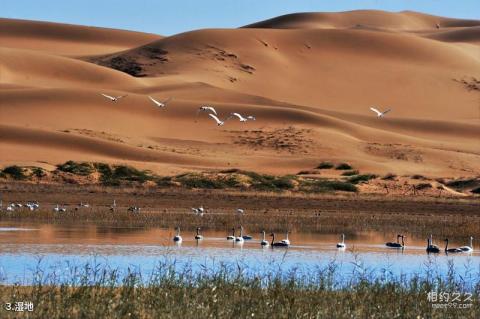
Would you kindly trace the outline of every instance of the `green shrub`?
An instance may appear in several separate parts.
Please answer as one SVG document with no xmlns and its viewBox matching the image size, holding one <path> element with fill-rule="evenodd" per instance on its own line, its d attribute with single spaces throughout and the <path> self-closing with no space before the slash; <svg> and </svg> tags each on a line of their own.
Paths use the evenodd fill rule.
<svg viewBox="0 0 480 319">
<path fill-rule="evenodd" d="M 353 168 L 352 166 L 347 163 L 342 163 L 338 164 L 335 168 L 337 170 L 352 170 Z"/>
<path fill-rule="evenodd" d="M 46 176 L 46 172 L 42 168 L 38 167 L 34 167 L 32 170 L 32 175 L 33 175 L 39 178 Z"/>
<path fill-rule="evenodd" d="M 351 177 L 347 180 L 348 182 L 353 184 L 357 184 L 361 182 L 365 182 L 370 180 L 376 178 L 377 176 L 373 174 L 364 174 L 362 175 L 356 175 Z"/>
<path fill-rule="evenodd" d="M 5 168 L 4 168 L 2 172 L 6 175 L 10 176 L 15 179 L 18 180 L 22 180 L 27 178 L 27 176 L 25 174 L 25 170 L 21 167 L 14 165 L 13 166 L 9 166 Z"/>
<path fill-rule="evenodd" d="M 419 180 L 423 180 L 426 178 L 422 175 L 417 174 L 413 175 L 410 177 L 413 179 Z"/>
<path fill-rule="evenodd" d="M 341 174 L 343 176 L 349 176 L 358 175 L 359 173 L 359 171 L 357 170 L 349 170 L 351 171 L 346 171 Z"/>
<path fill-rule="evenodd" d="M 322 162 L 315 168 L 318 169 L 330 169 L 334 167 L 334 164 L 333 164 L 329 162 Z"/>
<path fill-rule="evenodd" d="M 304 192 L 320 193 L 325 192 L 340 191 L 353 192 L 357 192 L 357 187 L 351 183 L 340 181 L 336 181 L 324 180 L 320 179 L 318 180 L 305 180 L 301 182 L 300 190 Z"/>
<path fill-rule="evenodd" d="M 455 188 L 465 188 L 477 186 L 478 182 L 476 179 L 460 179 L 458 180 L 454 180 L 446 183 L 447 186 Z"/>
<path fill-rule="evenodd" d="M 94 166 L 89 163 L 84 162 L 80 163 L 81 162 L 75 162 L 70 160 L 62 164 L 57 165 L 57 169 L 60 171 L 71 173 L 76 175 L 87 176 L 91 174 L 95 171 Z"/>
</svg>

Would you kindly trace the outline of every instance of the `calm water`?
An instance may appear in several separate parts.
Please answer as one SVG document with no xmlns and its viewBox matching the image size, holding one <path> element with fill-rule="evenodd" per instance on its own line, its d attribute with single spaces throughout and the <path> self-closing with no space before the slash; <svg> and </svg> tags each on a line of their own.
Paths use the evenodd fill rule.
<svg viewBox="0 0 480 319">
<path fill-rule="evenodd" d="M 34 224 L 0 223 L 0 279 L 6 283 L 26 283 L 31 282 L 34 270 L 39 264 L 46 272 L 64 269 L 69 265 L 78 265 L 95 262 L 123 270 L 131 268 L 148 275 L 161 260 L 175 261 L 178 268 L 187 265 L 199 270 L 205 267 L 213 269 L 222 263 L 229 263 L 247 267 L 253 273 L 265 273 L 273 270 L 286 272 L 296 268 L 309 269 L 326 267 L 333 262 L 337 265 L 339 273 L 346 278 L 352 275 L 354 268 L 360 264 L 367 271 L 375 273 L 386 269 L 396 276 L 423 273 L 428 265 L 436 272 L 446 275 L 449 260 L 453 262 L 455 269 L 462 275 L 467 269 L 477 275 L 480 269 L 480 255 L 478 250 L 472 253 L 427 255 L 425 251 L 426 241 L 407 234 L 406 248 L 402 250 L 387 248 L 383 244 L 388 241 L 394 241 L 395 234 L 385 234 L 372 232 L 352 234 L 346 238 L 347 250 L 338 250 L 334 245 L 341 240 L 338 235 L 295 232 L 289 235 L 291 246 L 287 248 L 264 248 L 260 246 L 261 234 L 251 234 L 246 229 L 244 234 L 252 235 L 255 239 L 239 244 L 226 240 L 227 231 L 210 231 L 202 233 L 205 239 L 199 241 L 195 240 L 193 231 L 182 231 L 183 243 L 177 246 L 172 239 L 176 232 L 172 229 L 148 228 L 119 228 L 95 226 L 73 226 Z M 452 242 L 451 247 L 466 245 L 468 242 Z M 277 234 L 276 240 L 284 239 L 285 234 Z M 443 241 L 437 240 L 437 244 L 443 249 Z M 68 276 L 68 271 L 63 275 Z"/>
</svg>

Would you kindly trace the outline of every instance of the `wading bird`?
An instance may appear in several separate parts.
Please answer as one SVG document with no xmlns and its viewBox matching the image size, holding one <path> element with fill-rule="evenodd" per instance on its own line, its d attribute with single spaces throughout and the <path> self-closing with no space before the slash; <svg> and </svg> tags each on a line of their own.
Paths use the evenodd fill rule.
<svg viewBox="0 0 480 319">
<path fill-rule="evenodd" d="M 343 234 L 342 233 L 341 238 L 342 241 L 336 244 L 337 249 L 338 248 L 341 248 L 342 249 L 346 247 L 345 242 L 345 235 Z"/>
<path fill-rule="evenodd" d="M 103 94 L 100 94 L 113 102 L 115 102 L 122 98 L 126 97 L 127 95 L 127 94 L 115 97 L 101 93 Z"/>
<path fill-rule="evenodd" d="M 391 111 L 391 109 L 389 109 L 385 111 L 381 112 L 377 109 L 373 107 L 370 107 L 370 111 L 371 110 L 376 113 L 379 118 L 386 116 L 384 115 Z"/>
<path fill-rule="evenodd" d="M 163 108 L 167 106 L 167 103 L 173 98 L 169 98 L 165 100 L 160 102 L 160 101 L 155 100 L 153 97 L 149 96 L 147 97 L 158 107 Z"/>
</svg>

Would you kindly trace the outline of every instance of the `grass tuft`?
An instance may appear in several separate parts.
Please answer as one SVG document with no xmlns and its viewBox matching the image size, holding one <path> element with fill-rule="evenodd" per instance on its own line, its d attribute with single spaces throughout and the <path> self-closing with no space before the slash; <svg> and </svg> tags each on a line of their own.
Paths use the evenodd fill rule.
<svg viewBox="0 0 480 319">
<path fill-rule="evenodd" d="M 346 163 L 342 163 L 338 164 L 335 168 L 337 170 L 352 170 L 353 168 L 350 164 Z"/>
<path fill-rule="evenodd" d="M 315 168 L 318 169 L 330 169 L 334 168 L 334 164 L 330 162 L 322 162 Z"/>
</svg>

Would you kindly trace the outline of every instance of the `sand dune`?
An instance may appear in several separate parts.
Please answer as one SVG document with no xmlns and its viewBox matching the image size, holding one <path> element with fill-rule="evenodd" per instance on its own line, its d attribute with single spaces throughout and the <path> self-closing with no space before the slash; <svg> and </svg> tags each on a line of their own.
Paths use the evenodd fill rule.
<svg viewBox="0 0 480 319">
<path fill-rule="evenodd" d="M 413 12 L 354 11 L 341 13 L 305 13 L 283 16 L 237 29 L 212 29 L 192 31 L 164 38 L 157 36 L 133 32 L 37 22 L 0 19 L 0 30 L 0 148 L 2 164 L 47 162 L 52 165 L 71 159 L 128 163 L 166 173 L 189 170 L 233 167 L 284 174 L 312 168 L 324 160 L 351 163 L 362 172 L 430 175 L 435 177 L 480 175 L 480 117 L 477 98 L 480 91 L 480 59 L 478 55 L 478 31 L 480 21 L 442 18 Z M 258 117 L 255 122 L 241 123 L 232 120 L 220 127 L 204 114 L 197 115 L 197 107 L 204 104 L 214 105 L 223 120 L 233 111 Z M 165 109 L 156 109 L 146 95 L 161 99 L 174 98 Z M 394 108 L 385 119 L 378 119 L 368 108 L 373 105 L 381 109 Z M 115 104 L 99 94 L 129 94 Z"/>
<path fill-rule="evenodd" d="M 2 47 L 16 48 L 43 51 L 49 53 L 69 55 L 90 55 L 114 52 L 131 48 L 159 39 L 161 36 L 152 34 L 112 29 L 46 22 L 0 18 L 0 42 Z"/>
</svg>

